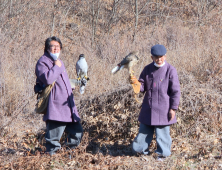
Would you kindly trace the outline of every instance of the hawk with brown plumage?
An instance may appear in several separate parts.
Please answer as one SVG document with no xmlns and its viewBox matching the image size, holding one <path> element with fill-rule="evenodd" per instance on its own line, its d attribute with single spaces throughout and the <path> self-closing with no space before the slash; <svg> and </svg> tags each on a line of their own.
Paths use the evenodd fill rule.
<svg viewBox="0 0 222 170">
<path fill-rule="evenodd" d="M 138 56 L 138 52 L 132 51 L 134 52 L 130 52 L 116 67 L 112 69 L 112 73 L 114 74 L 123 69 L 123 68 L 127 68 L 129 72 L 130 76 L 131 75 L 135 72 L 132 69 L 133 66 L 137 64 L 139 60 Z"/>
</svg>

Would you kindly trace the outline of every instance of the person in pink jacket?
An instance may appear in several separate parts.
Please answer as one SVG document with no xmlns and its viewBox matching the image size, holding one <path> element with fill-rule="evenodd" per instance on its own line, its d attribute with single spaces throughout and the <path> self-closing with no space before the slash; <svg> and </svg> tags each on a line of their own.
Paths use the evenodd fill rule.
<svg viewBox="0 0 222 170">
<path fill-rule="evenodd" d="M 64 131 L 68 132 L 68 140 L 66 143 L 69 148 L 74 148 L 79 145 L 82 137 L 83 131 L 82 127 L 80 123 L 80 118 L 75 104 L 71 86 L 69 80 L 64 64 L 59 58 L 62 47 L 62 44 L 59 38 L 54 36 L 46 39 L 44 53 L 38 61 L 36 65 L 35 73 L 37 77 L 36 81 L 41 85 L 39 86 L 45 87 L 55 82 L 50 94 L 49 99 L 48 105 L 47 112 L 43 117 L 43 121 L 45 121 L 47 130 L 45 138 L 46 140 L 46 151 L 52 156 L 57 150 L 61 148 L 61 144 L 59 142 L 62 135 Z"/>
<path fill-rule="evenodd" d="M 131 78 L 131 83 L 140 85 L 140 92 L 145 93 L 141 109 L 138 120 L 139 120 L 140 124 L 139 132 L 133 143 L 133 150 L 140 153 L 146 154 L 150 153 L 148 148 L 153 138 L 154 130 L 156 135 L 157 149 L 155 152 L 157 153 L 159 158 L 169 156 L 171 153 L 171 145 L 172 141 L 170 135 L 170 125 L 176 123 L 176 115 L 175 113 L 178 108 L 179 103 L 180 99 L 180 85 L 176 69 L 173 66 L 166 62 L 166 48 L 162 45 L 156 44 L 151 49 L 151 57 L 153 62 L 146 66 L 143 70 L 138 80 L 134 77 Z"/>
</svg>

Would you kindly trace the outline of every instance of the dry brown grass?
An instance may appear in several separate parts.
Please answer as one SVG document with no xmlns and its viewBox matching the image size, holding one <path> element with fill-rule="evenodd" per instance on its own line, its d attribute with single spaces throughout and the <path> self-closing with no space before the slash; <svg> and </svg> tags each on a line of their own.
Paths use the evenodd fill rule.
<svg viewBox="0 0 222 170">
<path fill-rule="evenodd" d="M 222 107 L 222 60 L 221 39 L 222 35 L 221 28 L 221 1 L 204 1 L 200 3 L 196 1 L 179 1 L 175 3 L 168 1 L 153 1 L 145 6 L 145 1 L 139 1 L 139 8 L 146 7 L 140 12 L 136 34 L 134 29 L 135 21 L 133 1 L 120 1 L 116 4 L 110 0 L 97 2 L 61 0 L 55 1 L 28 1 L 2 1 L 0 5 L 1 16 L 0 37 L 0 72 L 0 121 L 1 125 L 0 163 L 1 169 L 199 169 L 221 169 L 222 127 L 221 121 Z M 157 43 L 163 44 L 168 48 L 167 60 L 178 69 L 182 93 L 180 107 L 177 113 L 178 123 L 172 126 L 171 131 L 173 140 L 172 155 L 163 162 L 156 161 L 153 152 L 156 146 L 154 141 L 150 148 L 151 152 L 150 156 L 133 155 L 130 146 L 138 130 L 139 125 L 137 119 L 140 107 L 132 96 L 132 91 L 128 81 L 127 71 L 123 70 L 115 75 L 111 75 L 111 69 L 126 55 L 131 51 L 138 50 L 140 54 L 140 63 L 134 68 L 135 74 L 138 77 L 144 66 L 151 62 L 150 55 L 150 47 Z M 82 119 L 82 123 L 85 131 L 82 143 L 76 150 L 72 151 L 63 150 L 54 157 L 50 157 L 44 154 L 44 133 L 45 125 L 40 114 L 36 115 L 33 111 L 36 100 L 33 90 L 35 79 L 34 71 L 36 62 L 43 53 L 44 40 L 51 35 L 57 35 L 62 41 L 64 46 L 61 58 L 64 62 L 70 78 L 76 78 L 75 67 L 79 54 L 84 53 L 89 65 L 89 74 L 90 80 L 85 94 L 81 96 L 76 88 L 74 96 Z M 92 4 L 94 4 L 94 16 L 93 13 Z"/>
<path fill-rule="evenodd" d="M 221 103 L 222 97 L 217 95 L 208 94 L 209 84 L 206 88 L 195 82 L 196 87 L 187 82 L 191 81 L 195 81 L 190 76 L 180 73 L 180 77 L 187 81 L 186 89 L 192 89 L 193 93 L 189 95 L 185 94 L 184 88 L 181 88 L 183 96 L 186 100 L 182 102 L 178 114 L 178 123 L 172 126 L 171 131 L 171 135 L 173 139 L 172 150 L 172 155 L 163 162 L 156 161 L 154 152 L 156 145 L 154 140 L 149 148 L 151 152 L 148 156 L 140 155 L 133 155 L 131 148 L 131 144 L 138 131 L 139 125 L 136 120 L 138 116 L 139 106 L 132 95 L 132 90 L 130 86 L 127 86 L 122 89 L 108 93 L 92 98 L 77 101 L 82 119 L 82 124 L 84 128 L 84 136 L 80 146 L 74 150 L 66 150 L 65 146 L 56 156 L 50 157 L 44 153 L 45 150 L 44 129 L 34 129 L 32 126 L 44 127 L 39 116 L 34 113 L 22 117 L 23 122 L 17 120 L 11 128 L 19 126 L 23 134 L 17 133 L 12 129 L 2 138 L 1 143 L 4 146 L 1 148 L 2 168 L 21 169 L 109 169 L 186 169 L 188 168 L 195 169 L 207 167 L 213 169 L 221 169 L 221 148 L 222 144 L 220 131 L 221 127 L 221 121 L 220 114 L 216 112 L 221 111 Z M 212 99 L 216 103 L 206 103 L 205 97 Z M 214 114 L 210 114 L 214 104 L 218 104 Z M 63 145 L 66 136 L 65 133 L 61 141 Z M 13 134 L 11 141 L 6 139 Z"/>
</svg>

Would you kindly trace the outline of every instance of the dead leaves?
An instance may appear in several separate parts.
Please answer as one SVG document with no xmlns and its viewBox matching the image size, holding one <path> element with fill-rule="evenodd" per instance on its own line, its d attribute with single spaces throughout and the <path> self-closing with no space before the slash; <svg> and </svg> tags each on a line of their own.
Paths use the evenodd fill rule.
<svg viewBox="0 0 222 170">
<path fill-rule="evenodd" d="M 134 98 L 130 97 L 130 93 L 128 90 L 107 94 L 102 97 L 103 101 L 100 100 L 101 96 L 81 101 L 79 107 L 84 133 L 82 141 L 79 147 L 72 151 L 64 150 L 56 154 L 56 157 L 50 157 L 44 153 L 45 148 L 44 143 L 44 132 L 43 130 L 37 134 L 32 131 L 32 129 L 28 130 L 22 138 L 14 135 L 12 139 L 2 138 L 0 140 L 1 152 L 4 153 L 4 163 L 2 167 L 14 169 L 18 167 L 25 169 L 32 167 L 37 167 L 36 169 L 111 169 L 144 169 L 148 168 L 153 169 L 177 169 L 202 168 L 207 167 L 211 168 L 216 167 L 219 169 L 219 162 L 221 162 L 221 153 L 222 143 L 220 131 L 222 126 L 220 121 L 221 117 L 217 113 L 207 114 L 212 110 L 218 112 L 218 108 L 221 108 L 221 104 L 218 103 L 220 96 L 216 95 L 209 96 L 208 90 L 202 89 L 198 90 L 194 88 L 195 93 L 189 93 L 183 97 L 183 102 L 177 113 L 177 117 L 178 123 L 171 126 L 172 148 L 171 146 L 172 155 L 164 162 L 162 162 L 162 166 L 155 160 L 152 153 L 156 150 L 157 146 L 155 139 L 151 142 L 149 149 L 151 154 L 147 156 L 139 157 L 132 154 L 131 145 L 139 130 L 138 116 L 140 109 L 136 102 L 135 104 Z M 6 157 L 14 157 L 15 162 L 8 163 Z M 183 90 L 183 96 L 187 92 L 192 90 L 188 88 Z M 65 135 L 61 138 L 61 143 L 66 139 Z M 198 98 L 194 97 L 198 94 Z M 206 99 L 209 100 L 204 103 Z"/>
</svg>

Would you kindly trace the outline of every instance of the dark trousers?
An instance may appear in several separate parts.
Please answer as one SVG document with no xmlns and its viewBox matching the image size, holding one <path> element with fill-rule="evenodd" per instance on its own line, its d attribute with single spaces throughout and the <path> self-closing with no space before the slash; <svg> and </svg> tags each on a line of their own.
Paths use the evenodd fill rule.
<svg viewBox="0 0 222 170">
<path fill-rule="evenodd" d="M 82 126 L 81 126 L 80 122 L 61 122 L 48 120 L 46 123 L 46 125 L 47 131 L 45 136 L 46 142 L 46 152 L 49 152 L 50 155 L 54 154 L 57 150 L 61 148 L 61 144 L 59 143 L 60 139 L 61 138 L 64 131 L 68 133 L 68 138 L 66 142 L 65 142 L 68 147 L 72 149 L 76 147 L 80 144 L 82 138 L 83 132 Z"/>
</svg>

